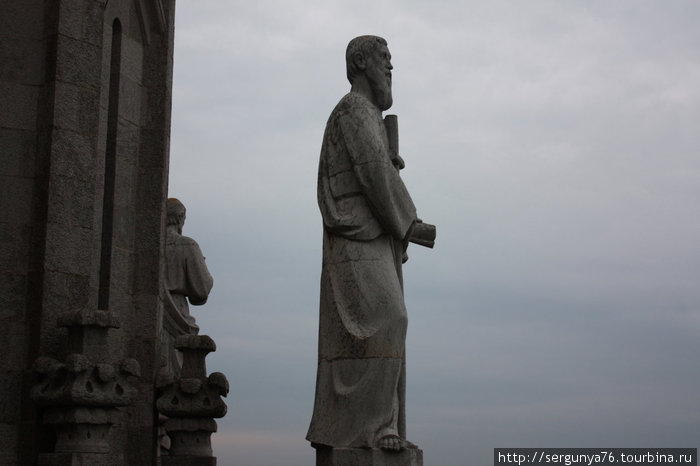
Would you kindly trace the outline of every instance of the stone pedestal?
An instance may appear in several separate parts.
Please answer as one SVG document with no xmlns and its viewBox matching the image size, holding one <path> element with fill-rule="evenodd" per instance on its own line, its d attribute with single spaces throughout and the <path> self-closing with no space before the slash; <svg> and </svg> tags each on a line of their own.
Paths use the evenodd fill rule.
<svg viewBox="0 0 700 466">
<path fill-rule="evenodd" d="M 181 456 L 165 456 L 161 457 L 161 466 L 217 466 L 217 461 L 216 457 L 210 457 L 194 456 L 185 455 Z"/>
<path fill-rule="evenodd" d="M 51 454 L 40 454 L 38 457 L 38 466 L 92 466 L 96 465 L 105 466 L 123 466 L 123 460 L 113 454 L 101 453 L 53 453 Z"/>
<path fill-rule="evenodd" d="M 117 415 L 117 408 L 64 407 L 66 408 L 49 408 L 44 414 L 44 423 L 53 426 L 56 434 L 56 442 L 53 450 L 58 453 L 68 452 L 110 453 L 108 437 L 111 426 L 116 423 Z"/>
<path fill-rule="evenodd" d="M 360 465 L 365 466 L 423 466 L 423 454 L 422 450 L 416 448 L 412 449 L 407 449 L 395 452 L 375 448 L 371 449 L 365 448 L 325 448 L 316 450 L 316 466 L 356 466 Z"/>
<path fill-rule="evenodd" d="M 166 466 L 193 465 L 216 465 L 216 459 L 213 455 L 211 445 L 211 434 L 217 430 L 217 425 L 213 418 L 220 418 L 226 414 L 227 408 L 222 399 L 228 392 L 228 382 L 222 373 L 213 373 L 207 377 L 206 372 L 205 357 L 210 352 L 215 351 L 216 345 L 210 337 L 197 335 L 184 335 L 175 339 L 175 347 L 183 353 L 183 362 L 181 376 L 162 383 L 162 394 L 157 401 L 157 407 L 160 414 L 165 417 L 165 429 L 170 439 L 170 453 L 161 457 L 161 465 Z"/>
<path fill-rule="evenodd" d="M 43 410 L 43 423 L 53 428 L 56 440 L 52 453 L 40 454 L 39 465 L 115 465 L 124 460 L 110 451 L 109 435 L 111 427 L 119 421 L 119 408 L 130 404 L 137 394 L 131 382 L 141 374 L 138 362 L 133 359 L 116 360 L 109 354 L 108 329 L 120 327 L 118 320 L 112 312 L 98 310 L 65 313 L 58 320 L 58 325 L 69 329 L 69 343 L 73 352 L 62 362 L 49 357 L 39 357 L 33 367 L 40 381 L 32 389 L 32 398 Z"/>
</svg>

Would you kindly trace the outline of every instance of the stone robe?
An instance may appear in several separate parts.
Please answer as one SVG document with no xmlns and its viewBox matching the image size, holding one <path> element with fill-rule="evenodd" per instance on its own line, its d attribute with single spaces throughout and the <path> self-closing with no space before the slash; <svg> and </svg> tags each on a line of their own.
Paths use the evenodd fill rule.
<svg viewBox="0 0 700 466">
<path fill-rule="evenodd" d="M 197 329 L 194 318 L 190 315 L 188 302 L 194 305 L 201 305 L 206 303 L 209 294 L 213 285 L 213 279 L 206 265 L 205 259 L 196 241 L 188 237 L 183 236 L 172 230 L 167 231 L 165 257 L 166 261 L 165 274 L 165 286 L 172 304 L 193 329 Z"/>
<path fill-rule="evenodd" d="M 405 384 L 405 343 L 407 318 L 403 295 L 401 267 L 406 237 L 416 219 L 416 209 L 392 161 L 381 111 L 361 94 L 351 92 L 340 101 L 329 117 L 321 150 L 318 180 L 318 201 L 324 223 L 320 310 L 319 349 L 314 412 L 307 437 L 313 444 L 337 447 L 375 447 L 381 436 L 396 435 L 405 438 L 404 396 Z"/>
</svg>

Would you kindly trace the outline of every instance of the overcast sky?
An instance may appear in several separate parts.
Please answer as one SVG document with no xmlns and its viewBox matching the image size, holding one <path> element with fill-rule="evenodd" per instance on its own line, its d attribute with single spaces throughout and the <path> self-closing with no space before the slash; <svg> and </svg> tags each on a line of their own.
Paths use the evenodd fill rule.
<svg viewBox="0 0 700 466">
<path fill-rule="evenodd" d="M 180 198 L 188 208 L 184 233 L 198 240 L 216 282 L 207 305 L 191 309 L 203 331 L 215 339 L 219 350 L 208 357 L 208 371 L 223 371 L 230 381 L 229 410 L 212 439 L 220 465 L 311 465 L 315 454 L 304 438 L 312 412 L 315 381 L 322 224 L 316 201 L 316 174 L 322 136 L 329 112 L 349 89 L 344 64 L 345 46 L 357 34 L 385 36 L 394 59 L 394 112 L 399 118 L 401 156 L 407 161 L 402 174 L 422 219 L 438 226 L 435 250 L 411 246 L 404 272 L 409 319 L 407 409 L 408 438 L 424 449 L 425 465 L 490 465 L 494 447 L 700 447 L 700 5 L 697 1 L 594 0 L 590 1 L 281 1 L 177 1 L 170 174 L 170 195 Z"/>
</svg>

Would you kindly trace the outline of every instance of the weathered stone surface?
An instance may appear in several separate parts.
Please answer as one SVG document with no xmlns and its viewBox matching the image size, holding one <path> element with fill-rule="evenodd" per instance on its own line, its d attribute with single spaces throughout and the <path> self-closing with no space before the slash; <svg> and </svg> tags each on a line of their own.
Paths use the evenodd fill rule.
<svg viewBox="0 0 700 466">
<path fill-rule="evenodd" d="M 164 21 L 160 28 L 149 27 L 150 43 L 143 42 L 138 7 L 154 8 L 153 3 L 133 0 L 0 1 L 0 151 L 0 301 L 0 339 L 9 350 L 0 359 L 0 372 L 5 376 L 0 387 L 0 464 L 155 464 L 154 381 L 158 363 L 157 337 L 162 313 L 162 271 L 160 264 L 164 243 L 162 220 L 167 188 L 174 9 L 174 0 L 157 0 Z M 144 376 L 130 385 L 136 392 L 129 407 L 119 408 L 119 419 L 106 436 L 110 453 L 53 452 L 51 429 L 66 437 L 57 444 L 58 451 L 67 444 L 68 435 L 95 438 L 96 424 L 78 419 L 81 408 L 112 410 L 97 403 L 123 405 L 125 396 L 117 394 L 119 385 L 126 395 L 130 389 L 116 382 L 134 377 L 135 367 L 120 360 L 137 358 Z M 91 335 L 72 325 L 70 330 L 58 327 L 61 314 L 78 309 L 97 309 L 101 258 L 112 257 L 110 293 L 100 304 L 121 318 L 121 327 L 101 336 Z M 110 112 L 117 115 L 116 144 L 109 145 L 119 161 L 114 169 L 116 191 L 112 196 L 104 188 L 108 132 L 115 137 L 114 124 L 107 125 Z M 104 198 L 115 201 L 113 238 L 102 239 Z M 52 358 L 48 372 L 40 374 L 42 386 L 28 368 L 40 357 Z M 122 49 L 112 47 L 113 32 L 122 30 Z M 121 76 L 123 85 L 110 92 L 111 76 Z M 32 387 L 40 391 L 36 405 L 30 398 Z M 89 315 L 74 323 L 91 325 Z M 96 448 L 73 444 L 70 449 Z"/>
<path fill-rule="evenodd" d="M 115 407 L 129 405 L 137 394 L 132 384 L 133 378 L 140 376 L 140 368 L 137 360 L 129 359 L 115 362 L 108 352 L 108 329 L 119 327 L 119 322 L 114 313 L 98 310 L 65 313 L 58 318 L 58 326 L 69 328 L 69 337 L 77 352 L 69 354 L 64 363 L 50 357 L 39 357 L 34 364 L 34 370 L 39 376 L 39 381 L 32 390 L 32 398 L 40 405 L 48 407 L 43 419 L 46 423 L 53 424 L 88 423 L 92 424 L 112 423 L 111 418 L 99 421 L 95 418 L 104 415 L 102 411 L 89 411 L 93 408 L 103 408 L 110 410 Z"/>
<path fill-rule="evenodd" d="M 0 422 L 0 464 L 10 464 L 16 459 L 11 457 L 10 453 L 17 441 L 17 429 L 12 424 L 8 423 Z"/>
<path fill-rule="evenodd" d="M 91 2 L 87 3 L 77 2 L 66 2 L 61 9 L 61 20 L 59 23 L 59 32 L 72 38 L 90 43 L 94 45 L 100 45 L 102 38 L 102 28 L 100 28 L 103 11 L 103 6 L 98 2 Z"/>
<path fill-rule="evenodd" d="M 101 84 L 98 80 L 95 80 L 95 76 L 99 76 L 101 69 L 101 49 L 95 45 L 63 35 L 59 35 L 58 38 L 59 45 L 57 50 L 56 71 L 56 78 L 60 81 L 69 82 L 90 89 L 98 90 Z"/>
<path fill-rule="evenodd" d="M 124 466 L 124 460 L 122 455 L 111 453 L 73 453 L 60 452 L 56 453 L 39 455 L 37 464 L 40 466 L 93 466 L 97 465 L 102 466 Z"/>
<path fill-rule="evenodd" d="M 43 67 L 41 60 L 42 53 L 41 49 L 42 41 L 23 38 L 19 38 L 4 36 L 3 40 L 0 44 L 0 56 L 7 61 L 5 66 L 0 69 L 0 80 L 8 82 L 18 82 L 33 85 L 38 85 L 42 82 L 40 78 Z"/>
<path fill-rule="evenodd" d="M 329 448 L 327 449 L 318 449 L 316 455 L 316 466 L 419 466 L 423 466 L 423 452 L 419 449 L 407 449 L 396 452 L 392 451 L 388 451 L 376 448 L 371 449 L 365 448 Z"/>
<path fill-rule="evenodd" d="M 25 2 L 4 2 L 0 8 L 0 29 L 7 35 L 11 37 L 30 38 L 36 38 L 41 35 L 44 24 L 42 20 L 44 12 L 43 7 L 43 2 L 33 1 L 27 1 Z"/>
<path fill-rule="evenodd" d="M 9 397 L 0 397 L 0 423 L 17 423 L 20 419 L 20 405 L 15 402 Z M 16 393 L 21 391 L 22 376 L 19 370 L 5 372 L 0 380 L 0 393 Z M 5 442 L 8 440 L 0 440 L 0 442 Z M 13 343 L 11 340 L 8 345 Z M 6 451 L 1 448 L 0 451 Z"/>
<path fill-rule="evenodd" d="M 212 451 L 210 438 L 212 433 L 217 432 L 217 424 L 213 419 L 207 418 L 171 418 L 166 421 L 166 429 L 171 439 L 170 456 L 191 456 L 208 457 L 212 456 Z"/>
<path fill-rule="evenodd" d="M 38 89 L 34 86 L 8 83 L 0 81 L 0 99 L 7 108 L 16 110 L 13 112 L 0 112 L 0 127 L 29 130 L 36 129 L 33 127 L 36 117 L 36 110 L 33 106 L 36 102 L 38 95 Z"/>
<path fill-rule="evenodd" d="M 329 117 L 322 145 L 318 176 L 318 200 L 324 224 L 320 311 L 318 367 L 314 411 L 307 437 L 325 462 L 317 464 L 415 464 L 419 455 L 406 439 L 405 416 L 405 345 L 407 314 L 403 294 L 402 264 L 407 258 L 405 249 L 418 231 L 423 245 L 432 247 L 434 228 L 418 219 L 415 206 L 399 174 L 405 163 L 398 153 L 398 130 L 395 116 L 385 123 L 381 113 L 392 106 L 390 54 L 385 40 L 374 36 L 362 36 L 350 41 L 346 55 L 351 90 L 337 105 Z"/>
<path fill-rule="evenodd" d="M 9 176 L 7 177 L 0 177 L 0 182 L 4 183 L 4 186 L 7 196 L 0 200 L 0 212 L 2 212 L 2 220 L 13 225 L 21 225 L 26 219 L 27 212 L 31 209 L 32 194 L 33 183 L 31 179 L 17 176 Z"/>
<path fill-rule="evenodd" d="M 99 95 L 96 91 L 79 86 L 66 83 L 59 83 L 55 89 L 55 97 L 56 105 L 62 109 L 63 115 L 59 120 L 60 128 L 77 132 L 91 134 L 96 133 L 99 119 L 95 118 L 98 113 L 98 101 Z"/>
<path fill-rule="evenodd" d="M 117 421 L 117 411 L 112 408 L 51 408 L 44 413 L 44 423 L 55 426 L 56 440 L 54 452 L 89 453 L 108 453 L 110 449 L 108 439 L 110 427 Z"/>
<path fill-rule="evenodd" d="M 83 180 L 70 176 L 56 175 L 53 179 L 53 188 L 49 202 L 50 208 L 47 219 L 49 223 L 60 225 L 64 228 L 77 227 L 85 229 L 92 229 L 94 224 L 95 209 L 94 206 L 94 193 L 96 186 L 94 182 Z"/>
<path fill-rule="evenodd" d="M 163 456 L 161 459 L 161 466 L 217 466 L 217 461 L 216 457 L 193 456 L 187 455 L 182 456 Z"/>
<path fill-rule="evenodd" d="M 75 178 L 81 180 L 91 180 L 96 168 L 96 163 L 94 155 L 95 149 L 94 142 L 89 136 L 69 130 L 57 129 L 53 132 L 53 141 L 54 156 L 52 160 L 54 173 L 70 178 Z"/>
<path fill-rule="evenodd" d="M 35 134 L 31 131 L 14 129 L 0 128 L 0 145 L 3 149 L 0 153 L 0 164 L 5 167 L 3 171 L 3 177 L 22 177 L 31 178 L 34 171 L 36 145 Z M 31 195 L 26 197 L 31 199 Z M 23 201 L 20 197 L 19 202 Z"/>
<path fill-rule="evenodd" d="M 34 370 L 39 376 L 39 383 L 34 386 L 31 393 L 33 400 L 43 408 L 43 423 L 54 428 L 55 436 L 54 452 L 75 454 L 90 453 L 110 453 L 109 433 L 112 425 L 118 422 L 118 407 L 129 405 L 138 396 L 132 381 L 141 374 L 137 360 L 130 359 L 114 362 L 114 356 L 109 354 L 108 329 L 119 327 L 119 321 L 113 313 L 101 310 L 63 313 L 58 319 L 59 326 L 68 328 L 71 345 L 79 352 L 68 355 L 64 363 L 50 357 L 39 357 L 34 364 Z"/>
<path fill-rule="evenodd" d="M 96 310 L 94 311 L 77 311 L 65 313 L 60 316 L 57 322 L 59 326 L 67 327 L 78 326 L 91 326 L 107 328 L 120 328 L 120 319 L 113 313 L 101 310 Z"/>
<path fill-rule="evenodd" d="M 212 419 L 222 417 L 226 414 L 227 408 L 221 397 L 228 394 L 229 386 L 225 376 L 218 372 L 206 377 L 205 357 L 210 352 L 215 350 L 215 345 L 211 337 L 196 335 L 182 335 L 175 340 L 175 347 L 183 352 L 183 365 L 180 377 L 164 377 L 160 378 L 162 394 L 157 401 L 157 407 L 160 414 L 165 418 L 164 427 L 170 439 L 169 457 L 212 457 L 211 434 L 217 430 L 216 422 Z"/>
<path fill-rule="evenodd" d="M 204 335 L 182 335 L 175 340 L 175 348 L 182 350 L 191 350 L 202 351 L 207 353 L 216 351 L 216 344 L 211 337 Z"/>
<path fill-rule="evenodd" d="M 198 329 L 195 323 L 195 319 L 190 315 L 188 304 L 199 305 L 205 304 L 213 284 L 213 279 L 206 265 L 204 256 L 195 240 L 182 235 L 186 212 L 184 205 L 178 199 L 170 198 L 167 202 L 166 258 L 165 288 L 167 292 L 166 301 L 166 312 L 178 312 L 191 326 L 191 333 L 197 333 Z M 199 344 L 205 344 L 203 339 Z"/>
</svg>

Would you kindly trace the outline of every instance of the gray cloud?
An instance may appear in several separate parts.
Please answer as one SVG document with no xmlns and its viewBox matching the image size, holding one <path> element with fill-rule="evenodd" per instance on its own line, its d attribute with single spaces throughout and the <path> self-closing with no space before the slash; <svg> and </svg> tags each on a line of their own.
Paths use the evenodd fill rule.
<svg viewBox="0 0 700 466">
<path fill-rule="evenodd" d="M 208 305 L 193 311 L 203 330 L 217 341 L 219 350 L 208 358 L 209 370 L 223 370 L 231 381 L 230 412 L 213 438 L 220 464 L 311 464 L 314 452 L 304 440 L 313 400 L 322 225 L 315 201 L 316 166 L 326 117 L 347 89 L 343 53 L 348 39 L 371 32 L 387 38 L 394 58 L 394 112 L 399 115 L 402 155 L 408 162 L 403 175 L 423 218 L 439 227 L 435 251 L 412 249 L 404 271 L 410 319 L 408 347 L 408 435 L 425 450 L 427 464 L 491 464 L 492 448 L 508 446 L 697 446 L 700 430 L 697 359 L 700 324 L 700 218 L 696 204 L 700 196 L 700 86 L 700 32 L 696 24 L 700 7 L 692 1 L 544 2 L 307 2 L 294 8 L 287 2 L 180 2 L 177 14 L 170 191 L 189 207 L 185 233 L 199 240 L 216 280 Z"/>
</svg>

